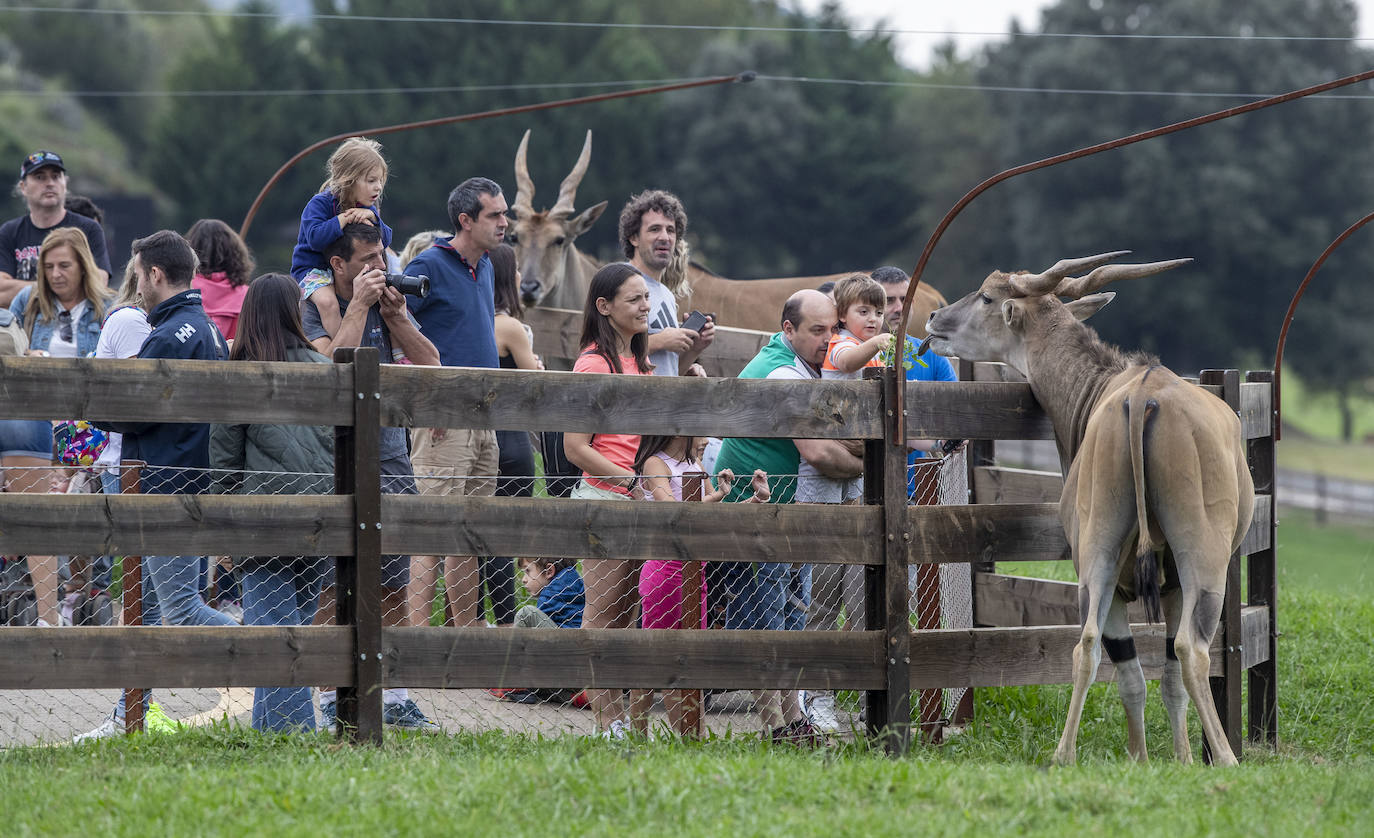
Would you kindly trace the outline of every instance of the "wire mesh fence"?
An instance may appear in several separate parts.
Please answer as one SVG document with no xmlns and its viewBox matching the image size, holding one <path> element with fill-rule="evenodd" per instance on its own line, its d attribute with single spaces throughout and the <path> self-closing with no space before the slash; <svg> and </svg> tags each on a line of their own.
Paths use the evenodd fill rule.
<svg viewBox="0 0 1374 838">
<path fill-rule="evenodd" d="M 382 558 L 383 626 L 488 626 L 494 631 L 588 626 L 633 629 L 719 628 L 830 631 L 870 631 L 864 595 L 864 566 L 817 562 L 807 564 L 605 560 L 580 561 L 554 556 L 388 556 Z M 5 556 L 0 574 L 0 611 L 5 625 L 108 626 L 124 624 L 125 571 L 138 561 L 144 584 L 135 612 L 145 625 L 326 625 L 335 618 L 334 559 L 314 556 Z M 588 691 L 573 683 L 557 689 L 495 682 L 486 689 L 413 689 L 390 684 L 383 697 L 385 721 L 394 728 L 424 730 L 514 730 L 548 735 L 594 733 L 609 716 L 623 717 L 643 729 L 675 730 L 694 695 L 683 691 Z M 224 720 L 271 729 L 332 727 L 335 694 L 330 684 L 312 688 L 159 688 L 144 695 L 147 728 L 158 729 Z M 108 736 L 124 728 L 121 690 L 9 690 L 0 694 L 0 746 L 65 741 L 85 735 Z M 705 727 L 718 734 L 766 731 L 799 709 L 819 731 L 842 734 L 863 729 L 861 693 L 842 691 L 741 691 L 724 684 L 703 694 Z M 574 496 L 646 502 L 643 482 L 593 493 L 597 482 L 543 472 L 542 460 L 515 473 L 471 474 L 461 468 L 382 469 L 383 492 L 427 495 Z M 147 467 L 122 490 L 147 494 L 331 494 L 335 475 Z M 967 564 L 912 566 L 908 580 L 912 627 L 971 627 L 972 596 Z M 118 471 L 34 467 L 5 469 L 6 491 L 120 493 Z M 965 503 L 964 457 L 958 453 L 915 470 L 910 494 L 926 503 Z M 794 491 L 797 475 L 770 475 L 758 496 Z M 950 718 L 963 690 L 946 690 L 941 697 L 943 718 Z M 697 497 L 691 478 L 674 487 L 677 497 Z M 701 494 L 720 486 L 707 480 Z"/>
</svg>

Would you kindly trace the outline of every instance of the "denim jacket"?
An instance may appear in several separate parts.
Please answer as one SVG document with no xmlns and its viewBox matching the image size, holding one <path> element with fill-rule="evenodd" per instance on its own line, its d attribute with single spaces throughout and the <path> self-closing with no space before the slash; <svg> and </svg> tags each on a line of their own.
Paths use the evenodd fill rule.
<svg viewBox="0 0 1374 838">
<path fill-rule="evenodd" d="M 88 302 L 79 319 L 73 326 L 78 357 L 93 357 L 98 341 L 102 324 L 96 320 L 93 308 Z M 57 326 L 56 322 L 45 320 L 39 312 L 37 321 L 33 325 L 30 341 L 30 349 L 44 350 L 48 349 Z M 9 308 L 21 325 L 27 327 L 24 321 L 27 304 L 33 290 L 33 285 L 20 290 L 13 300 Z"/>
</svg>

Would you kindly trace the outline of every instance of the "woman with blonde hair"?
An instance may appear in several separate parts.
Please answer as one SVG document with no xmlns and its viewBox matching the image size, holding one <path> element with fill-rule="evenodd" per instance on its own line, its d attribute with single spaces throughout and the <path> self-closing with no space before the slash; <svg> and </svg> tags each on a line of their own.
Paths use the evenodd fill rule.
<svg viewBox="0 0 1374 838">
<path fill-rule="evenodd" d="M 29 355 L 73 358 L 94 355 L 111 292 L 107 287 L 83 231 L 65 226 L 49 232 L 40 246 L 35 283 L 18 291 L 9 308 L 29 337 Z M 59 473 L 53 469 L 53 427 L 49 421 L 12 420 L 0 423 L 0 460 L 6 468 L 6 491 L 47 493 Z M 58 579 L 56 556 L 27 556 L 36 599 L 39 625 L 56 625 L 60 623 L 57 597 Z"/>
</svg>

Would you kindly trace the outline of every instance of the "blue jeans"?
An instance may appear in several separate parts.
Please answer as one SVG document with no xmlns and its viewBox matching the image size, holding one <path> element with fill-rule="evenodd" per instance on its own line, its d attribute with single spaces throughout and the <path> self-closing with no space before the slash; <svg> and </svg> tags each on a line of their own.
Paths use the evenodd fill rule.
<svg viewBox="0 0 1374 838">
<path fill-rule="evenodd" d="M 785 626 L 786 594 L 791 573 L 791 563 L 753 563 L 730 562 L 722 564 L 723 577 L 727 599 L 725 629 L 782 630 Z"/>
<path fill-rule="evenodd" d="M 813 577 L 812 564 L 798 564 L 789 568 L 784 611 L 784 629 L 789 630 L 805 630 L 812 598 Z"/>
<path fill-rule="evenodd" d="M 201 595 L 203 556 L 149 556 L 143 558 L 145 591 L 150 586 L 155 589 L 157 602 L 155 607 L 162 622 L 172 626 L 226 626 L 237 625 L 235 620 L 207 605 Z M 144 625 L 157 625 L 147 611 L 147 600 L 145 595 Z"/>
<path fill-rule="evenodd" d="M 323 585 L 325 564 L 333 560 L 322 557 L 276 557 L 247 560 L 241 570 L 245 625 L 310 625 L 315 617 Z M 252 727 L 260 731 L 313 730 L 316 723 L 310 687 L 256 687 L 252 709 Z"/>
</svg>

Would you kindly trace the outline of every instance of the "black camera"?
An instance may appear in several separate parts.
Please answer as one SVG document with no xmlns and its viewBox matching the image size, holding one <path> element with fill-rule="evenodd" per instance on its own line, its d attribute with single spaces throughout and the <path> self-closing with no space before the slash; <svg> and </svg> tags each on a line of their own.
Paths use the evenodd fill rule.
<svg viewBox="0 0 1374 838">
<path fill-rule="evenodd" d="M 428 277 L 424 275 L 414 276 L 387 273 L 385 277 L 385 282 L 388 287 L 393 288 L 404 294 L 424 298 L 428 295 L 430 288 L 430 282 Z"/>
</svg>

